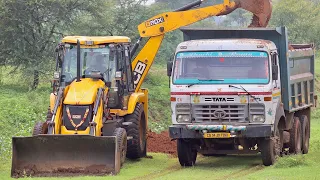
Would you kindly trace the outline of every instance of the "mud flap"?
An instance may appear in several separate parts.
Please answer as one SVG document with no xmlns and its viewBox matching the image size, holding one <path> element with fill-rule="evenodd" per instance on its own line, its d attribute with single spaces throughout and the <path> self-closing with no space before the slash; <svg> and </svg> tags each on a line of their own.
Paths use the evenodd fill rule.
<svg viewBox="0 0 320 180">
<path fill-rule="evenodd" d="M 97 137 L 85 135 L 38 135 L 40 136 L 28 137 L 12 137 L 12 144 L 13 148 L 12 155 L 12 160 L 11 177 L 37 176 L 68 176 L 91 175 L 116 175 L 120 170 L 120 154 L 115 136 L 105 137 Z"/>
</svg>

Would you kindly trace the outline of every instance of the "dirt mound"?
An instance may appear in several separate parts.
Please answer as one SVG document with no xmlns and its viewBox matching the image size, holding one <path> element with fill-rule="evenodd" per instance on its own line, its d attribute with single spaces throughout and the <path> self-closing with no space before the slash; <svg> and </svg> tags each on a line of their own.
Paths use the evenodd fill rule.
<svg viewBox="0 0 320 180">
<path fill-rule="evenodd" d="M 176 141 L 171 141 L 171 140 L 169 136 L 169 132 L 167 131 L 161 132 L 163 133 L 158 134 L 154 132 L 149 131 L 148 133 L 147 148 L 147 152 L 154 152 L 170 154 L 176 156 L 177 156 L 177 148 Z"/>
</svg>

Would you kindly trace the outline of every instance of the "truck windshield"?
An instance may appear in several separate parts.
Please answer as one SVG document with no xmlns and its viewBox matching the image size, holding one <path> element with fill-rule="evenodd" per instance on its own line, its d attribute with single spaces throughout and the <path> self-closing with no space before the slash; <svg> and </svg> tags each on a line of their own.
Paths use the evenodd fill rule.
<svg viewBox="0 0 320 180">
<path fill-rule="evenodd" d="M 108 46 L 100 46 L 97 48 L 87 48 L 81 47 L 80 70 L 81 70 L 80 75 L 84 77 L 94 71 L 95 72 L 99 71 L 103 76 L 106 81 L 110 81 L 114 78 L 116 69 L 115 68 L 115 60 L 110 57 L 110 50 Z M 69 82 L 73 81 L 76 77 L 77 73 L 77 50 L 76 46 L 70 45 L 70 48 L 66 48 L 63 62 L 62 67 L 62 82 Z"/>
<path fill-rule="evenodd" d="M 173 82 L 175 84 L 265 84 L 269 82 L 269 66 L 268 55 L 266 52 L 248 51 L 236 51 L 232 52 L 228 51 L 222 52 L 181 52 L 176 55 L 176 62 L 175 62 Z"/>
</svg>

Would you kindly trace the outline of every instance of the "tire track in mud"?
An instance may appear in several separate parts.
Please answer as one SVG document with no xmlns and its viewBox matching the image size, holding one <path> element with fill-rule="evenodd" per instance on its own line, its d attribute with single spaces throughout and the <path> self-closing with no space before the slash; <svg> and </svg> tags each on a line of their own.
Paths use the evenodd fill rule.
<svg viewBox="0 0 320 180">
<path fill-rule="evenodd" d="M 234 172 L 230 172 L 230 173 L 216 179 L 218 180 L 233 179 L 246 176 L 264 169 L 264 166 L 260 164 L 252 164 L 247 167 L 240 169 Z M 143 176 L 137 177 L 130 180 L 141 180 L 148 179 L 146 180 L 153 179 L 154 179 L 165 176 L 172 173 L 185 169 L 187 168 L 182 168 L 178 162 L 177 164 L 173 165 L 159 171 L 150 173 Z M 204 157 L 201 157 L 200 155 L 197 160 L 198 163 L 202 162 L 208 158 Z M 222 160 L 221 158 L 217 158 L 212 161 L 209 162 L 211 163 L 216 163 Z M 201 165 L 199 165 L 197 166 L 201 168 Z"/>
<path fill-rule="evenodd" d="M 178 163 L 177 164 L 170 166 L 164 169 L 157 172 L 155 172 L 142 176 L 131 179 L 132 180 L 138 180 L 147 179 L 147 180 L 156 178 L 164 176 L 180 170 L 181 170 L 185 169 L 179 165 L 181 164 Z M 198 157 L 197 160 L 198 158 L 197 162 L 200 162 L 204 160 L 204 158 L 202 157 Z"/>
<path fill-rule="evenodd" d="M 246 167 L 235 172 L 233 172 L 229 174 L 219 178 L 217 179 L 219 180 L 232 179 L 246 176 L 253 173 L 257 172 L 265 168 L 264 167 L 263 165 L 252 165 L 248 167 Z"/>
</svg>

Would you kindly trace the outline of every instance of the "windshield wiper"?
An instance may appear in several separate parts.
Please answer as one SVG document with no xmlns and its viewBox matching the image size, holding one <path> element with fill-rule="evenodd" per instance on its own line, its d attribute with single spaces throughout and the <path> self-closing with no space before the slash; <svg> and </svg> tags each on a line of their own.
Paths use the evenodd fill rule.
<svg viewBox="0 0 320 180">
<path fill-rule="evenodd" d="M 234 88 L 243 90 L 251 97 L 259 104 L 260 104 L 257 100 L 257 98 L 248 92 L 244 87 L 240 85 L 241 88 L 237 87 L 238 86 L 229 85 L 229 87 L 233 87 Z"/>
<path fill-rule="evenodd" d="M 200 84 L 198 83 L 194 83 L 187 86 L 189 88 L 195 85 Z"/>
</svg>

